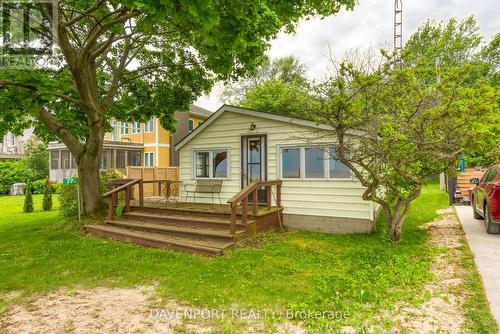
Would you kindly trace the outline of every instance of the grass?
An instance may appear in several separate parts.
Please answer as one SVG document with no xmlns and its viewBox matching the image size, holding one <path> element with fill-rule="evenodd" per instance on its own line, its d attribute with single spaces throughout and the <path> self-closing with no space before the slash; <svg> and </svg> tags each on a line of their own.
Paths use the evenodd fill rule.
<svg viewBox="0 0 500 334">
<path fill-rule="evenodd" d="M 334 331 L 344 325 L 367 329 L 372 324 L 376 324 L 376 316 L 381 309 L 391 309 L 399 300 L 418 305 L 425 297 L 420 293 L 423 286 L 433 279 L 430 268 L 434 250 L 426 248 L 427 233 L 417 227 L 437 217 L 436 210 L 447 207 L 447 196 L 434 184 L 425 187 L 422 195 L 414 203 L 403 230 L 403 242 L 399 245 L 392 245 L 385 240 L 384 224 L 379 220 L 376 232 L 368 235 L 332 235 L 308 232 L 268 233 L 257 236 L 247 243 L 258 247 L 243 247 L 217 259 L 170 251 L 142 248 L 131 245 L 106 241 L 84 235 L 81 226 L 77 222 L 60 218 L 57 211 L 41 212 L 41 196 L 34 196 L 35 213 L 22 214 L 22 197 L 0 197 L 0 234 L 2 238 L 0 245 L 0 295 L 14 291 L 26 296 L 47 292 L 62 287 L 74 288 L 113 287 L 127 287 L 156 284 L 159 297 L 175 298 L 200 307 L 223 308 L 233 307 L 333 311 L 341 311 L 348 316 L 344 319 L 333 321 L 326 319 L 306 320 L 305 325 L 316 332 Z M 391 328 L 392 324 L 386 323 L 385 328 Z"/>
</svg>

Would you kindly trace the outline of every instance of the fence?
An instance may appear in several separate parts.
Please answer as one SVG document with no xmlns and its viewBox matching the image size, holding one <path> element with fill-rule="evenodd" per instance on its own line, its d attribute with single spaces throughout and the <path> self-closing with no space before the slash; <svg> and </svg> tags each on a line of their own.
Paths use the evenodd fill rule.
<svg viewBox="0 0 500 334">
<path fill-rule="evenodd" d="M 146 181 L 159 180 L 172 180 L 179 181 L 179 167 L 136 167 L 128 166 L 126 171 L 127 175 L 127 178 L 134 179 L 142 179 Z M 158 196 L 158 184 L 144 184 L 144 197 Z M 179 183 L 172 184 L 172 190 L 175 194 L 179 192 Z M 138 196 L 138 189 L 134 189 L 134 196 Z"/>
</svg>

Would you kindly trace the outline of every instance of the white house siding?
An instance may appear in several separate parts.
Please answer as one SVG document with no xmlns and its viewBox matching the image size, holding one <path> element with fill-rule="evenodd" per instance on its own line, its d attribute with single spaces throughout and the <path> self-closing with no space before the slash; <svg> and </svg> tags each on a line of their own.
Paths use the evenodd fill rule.
<svg viewBox="0 0 500 334">
<path fill-rule="evenodd" d="M 229 148 L 230 170 L 230 178 L 223 181 L 221 196 L 223 204 L 241 189 L 241 164 L 240 159 L 241 135 L 267 134 L 267 162 L 268 180 L 273 180 L 278 178 L 277 174 L 279 161 L 278 154 L 281 145 L 302 144 L 308 141 L 303 139 L 309 136 L 318 137 L 317 131 L 325 131 L 293 124 L 226 111 L 180 149 L 180 176 L 183 183 L 194 183 L 192 159 L 194 150 Z M 373 205 L 369 202 L 365 201 L 361 198 L 364 189 L 359 182 L 350 179 L 346 180 L 284 180 L 282 188 L 282 203 L 285 215 L 329 217 L 347 218 L 356 223 L 363 222 L 366 228 L 354 228 L 355 232 L 366 232 L 372 228 L 373 212 Z M 197 193 L 197 201 L 210 203 L 212 197 Z M 250 126 L 252 122 L 256 125 L 256 129 L 250 132 Z M 186 198 L 181 189 L 182 200 Z M 328 139 L 322 139 L 321 143 L 325 143 Z"/>
</svg>

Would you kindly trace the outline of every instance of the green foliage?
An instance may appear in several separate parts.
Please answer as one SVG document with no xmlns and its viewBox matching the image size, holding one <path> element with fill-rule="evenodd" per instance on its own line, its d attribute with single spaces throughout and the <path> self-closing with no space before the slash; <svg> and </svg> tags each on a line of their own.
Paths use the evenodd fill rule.
<svg viewBox="0 0 500 334">
<path fill-rule="evenodd" d="M 248 92 L 255 89 L 269 81 L 277 81 L 287 85 L 290 84 L 294 84 L 300 87 L 304 87 L 308 85 L 306 75 L 307 67 L 292 56 L 272 60 L 266 59 L 253 71 L 246 76 L 226 83 L 222 94 L 226 103 L 237 104 L 247 97 Z"/>
<path fill-rule="evenodd" d="M 34 211 L 33 200 L 32 191 L 30 182 L 28 182 L 25 189 L 24 200 L 23 211 L 26 213 L 31 213 Z"/>
<path fill-rule="evenodd" d="M 244 99 L 239 104 L 244 107 L 284 115 L 301 118 L 309 118 L 308 114 L 312 108 L 314 102 L 307 88 L 301 85 L 294 83 L 286 83 L 280 80 L 270 80 L 248 90 Z"/>
<path fill-rule="evenodd" d="M 46 183 L 43 199 L 42 207 L 43 211 L 48 211 L 52 210 L 53 203 L 52 198 L 52 188 L 49 182 L 47 180 Z"/>
<path fill-rule="evenodd" d="M 58 194 L 60 194 L 62 189 L 64 185 L 62 182 L 55 182 L 51 184 L 51 185 L 53 189 L 53 193 Z"/>
<path fill-rule="evenodd" d="M 124 212 L 124 208 L 125 208 L 124 204 L 121 204 L 121 203 L 117 205 L 115 209 L 115 213 L 118 218 L 121 218 Z"/>
<path fill-rule="evenodd" d="M 76 185 L 65 185 L 63 184 L 59 186 L 59 200 L 60 204 L 59 208 L 61 217 L 73 217 L 78 215 L 78 196 L 77 189 L 78 189 Z"/>
<path fill-rule="evenodd" d="M 47 145 L 36 137 L 32 136 L 28 141 L 25 148 L 25 154 L 24 159 L 26 166 L 29 171 L 31 179 L 37 180 L 47 178 L 49 173 L 48 166 L 48 154 Z"/>
<path fill-rule="evenodd" d="M 15 183 L 24 182 L 26 184 L 30 177 L 30 174 L 26 166 L 25 161 L 21 160 L 16 161 L 0 161 L 0 194 L 9 194 L 11 185 Z"/>
<path fill-rule="evenodd" d="M 436 68 L 435 73 L 429 71 L 428 80 L 432 82 L 443 72 L 447 72 L 454 68 L 469 65 L 467 76 L 467 82 L 472 86 L 479 80 L 483 81 L 498 92 L 500 87 L 500 75 L 498 71 L 500 67 L 500 34 L 498 34 L 487 44 L 483 44 L 483 38 L 479 33 L 479 27 L 473 16 L 462 20 L 453 18 L 445 22 L 438 22 L 428 21 L 418 29 L 416 33 L 410 37 L 405 46 L 403 59 L 406 66 L 428 68 Z M 473 121 L 469 130 L 472 135 L 471 139 L 463 149 L 467 166 L 486 166 L 500 162 L 500 105 L 497 98 L 496 112 L 489 113 L 477 118 Z"/>
<path fill-rule="evenodd" d="M 32 187 L 34 195 L 35 194 L 44 194 L 47 186 L 47 178 L 45 178 L 43 179 L 37 180 L 32 182 Z"/>
</svg>

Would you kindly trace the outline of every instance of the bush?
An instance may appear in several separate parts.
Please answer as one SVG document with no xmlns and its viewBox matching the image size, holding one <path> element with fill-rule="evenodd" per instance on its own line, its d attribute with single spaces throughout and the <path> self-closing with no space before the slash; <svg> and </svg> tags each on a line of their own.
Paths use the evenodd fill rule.
<svg viewBox="0 0 500 334">
<path fill-rule="evenodd" d="M 78 200 L 77 185 L 69 185 L 59 184 L 59 194 L 60 212 L 61 216 L 66 217 L 73 217 L 78 215 Z"/>
<path fill-rule="evenodd" d="M 55 182 L 51 184 L 52 190 L 53 188 L 53 193 L 58 194 L 60 194 L 63 187 L 63 183 L 59 182 Z"/>
<path fill-rule="evenodd" d="M 52 188 L 49 182 L 47 180 L 46 184 L 43 198 L 43 202 L 42 207 L 44 211 L 48 211 L 52 210 L 53 201 L 52 200 Z"/>
<path fill-rule="evenodd" d="M 28 183 L 26 186 L 24 199 L 24 203 L 23 210 L 25 213 L 29 213 L 33 212 L 34 208 L 33 207 L 33 201 L 31 185 L 28 181 Z"/>
<path fill-rule="evenodd" d="M 29 179 L 29 171 L 26 167 L 25 161 L 21 160 L 16 161 L 0 161 L 0 194 L 9 194 L 11 186 L 15 183 L 22 182 L 26 183 Z"/>
<path fill-rule="evenodd" d="M 36 194 L 44 194 L 46 190 L 47 184 L 47 179 L 40 179 L 38 180 L 37 180 L 32 183 L 33 193 Z"/>
</svg>

